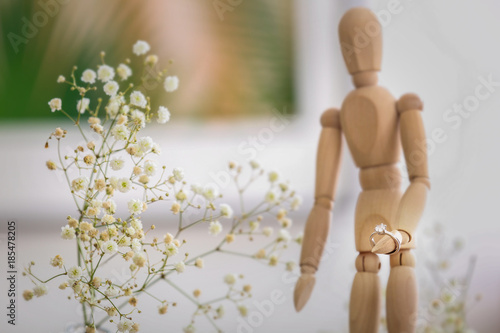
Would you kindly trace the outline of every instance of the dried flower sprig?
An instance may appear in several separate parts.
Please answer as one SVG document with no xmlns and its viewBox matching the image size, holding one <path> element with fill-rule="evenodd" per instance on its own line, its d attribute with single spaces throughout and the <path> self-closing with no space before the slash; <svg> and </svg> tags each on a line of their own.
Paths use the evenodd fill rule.
<svg viewBox="0 0 500 333">
<path fill-rule="evenodd" d="M 219 202 L 222 196 L 215 186 L 188 185 L 183 170 L 177 167 L 168 172 L 166 166 L 160 166 L 154 157 L 161 154 L 161 148 L 148 136 L 140 136 L 141 131 L 155 118 L 162 125 L 170 120 L 170 111 L 161 105 L 156 112 L 152 112 L 150 99 L 146 94 L 151 81 L 162 84 L 168 94 L 178 90 L 179 80 L 176 76 L 166 76 L 167 70 L 157 70 L 158 56 L 147 55 L 151 47 L 145 41 L 138 41 L 133 47 L 133 54 L 143 58 L 144 69 L 138 87 L 129 81 L 134 77 L 128 59 L 115 68 L 105 63 L 105 52 L 101 53 L 101 63 L 96 70 L 86 68 L 77 81 L 77 67 L 72 68 L 71 80 L 59 75 L 57 82 L 67 84 L 80 95 L 76 107 L 67 109 L 58 97 L 48 102 L 52 112 L 59 111 L 66 115 L 78 129 L 85 143 L 73 148 L 69 154 L 62 154 L 61 142 L 68 133 L 59 127 L 50 135 L 44 147 L 49 148 L 49 140 L 55 139 L 57 143 L 57 161 L 47 160 L 46 165 L 49 170 L 62 171 L 77 209 L 77 215 L 67 217 L 67 222 L 61 229 L 61 238 L 75 241 L 77 245 L 77 263 L 69 263 L 59 254 L 50 259 L 50 264 L 61 272 L 45 280 L 40 279 L 33 271 L 33 262 L 26 267 L 25 273 L 35 285 L 32 290 L 26 290 L 23 295 L 26 300 L 45 295 L 48 290 L 47 283 L 57 278 L 64 278 L 58 289 L 71 289 L 72 297 L 81 303 L 86 331 L 92 332 L 108 321 L 116 323 L 117 332 L 138 332 L 139 324 L 132 318 L 138 310 L 140 296 L 145 295 L 157 301 L 159 314 L 166 314 L 169 306 L 175 306 L 178 302 L 168 301 L 165 295 L 150 294 L 149 288 L 161 281 L 166 283 L 196 305 L 191 321 L 185 330 L 192 331 L 197 316 L 202 315 L 219 331 L 216 321 L 224 316 L 223 302 L 232 302 L 243 316 L 247 312 L 244 301 L 251 296 L 251 285 L 238 286 L 238 276 L 229 273 L 223 280 L 229 287 L 227 293 L 218 298 L 205 302 L 200 301 L 201 290 L 195 289 L 192 294 L 177 286 L 172 276 L 204 267 L 204 258 L 215 253 L 223 253 L 252 259 L 274 266 L 281 264 L 288 270 L 294 270 L 294 262 L 280 262 L 280 257 L 292 239 L 288 229 L 293 224 L 287 213 L 298 208 L 302 199 L 281 180 L 277 172 L 266 173 L 255 161 L 248 168 L 229 162 L 229 173 L 239 195 L 240 209 L 237 215 L 230 206 Z M 185 252 L 189 240 L 179 238 L 189 229 L 204 226 L 213 237 L 223 237 L 216 246 L 194 257 Z M 150 206 L 161 202 L 168 205 L 170 212 L 178 220 L 173 224 L 167 223 L 164 227 L 173 231 L 160 235 L 154 235 L 155 224 L 145 227 L 140 216 Z M 249 209 L 245 207 L 244 194 L 253 183 L 266 176 L 269 187 L 261 202 Z M 240 237 L 246 237 L 251 240 L 257 237 L 271 239 L 254 254 L 229 250 L 225 247 Z M 106 276 L 103 267 L 110 262 L 128 267 L 128 274 L 120 280 Z M 141 194 L 127 201 L 127 214 L 119 214 L 114 197 L 128 192 Z M 272 226 L 260 227 L 268 216 L 272 217 L 279 230 L 274 237 Z M 91 99 L 95 91 L 102 91 L 108 97 Z M 88 128 L 82 125 L 82 118 L 87 116 Z M 294 240 L 300 244 L 303 238 L 299 235 Z M 104 315 L 104 320 L 95 319 Z"/>
</svg>

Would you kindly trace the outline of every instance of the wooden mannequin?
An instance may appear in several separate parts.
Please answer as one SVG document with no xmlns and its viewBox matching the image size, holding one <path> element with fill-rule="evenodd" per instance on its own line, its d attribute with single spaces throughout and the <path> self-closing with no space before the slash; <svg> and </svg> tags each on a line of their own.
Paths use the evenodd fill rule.
<svg viewBox="0 0 500 333">
<path fill-rule="evenodd" d="M 422 103 L 416 94 L 406 94 L 396 101 L 389 91 L 377 84 L 377 73 L 380 69 L 382 48 L 381 27 L 375 15 L 366 8 L 354 8 L 345 13 L 339 24 L 339 35 L 345 62 L 356 88 L 345 98 L 341 110 L 331 109 L 325 111 L 321 118 L 322 129 L 317 156 L 315 203 L 306 223 L 304 239 L 300 261 L 301 275 L 296 285 L 294 299 L 296 310 L 300 311 L 309 299 L 315 283 L 315 276 L 328 234 L 341 155 L 343 132 L 355 164 L 360 168 L 359 177 L 362 190 L 358 198 L 355 216 L 355 235 L 356 249 L 359 253 L 355 263 L 357 271 L 352 288 L 350 302 L 350 332 L 368 333 L 378 331 L 382 292 L 379 279 L 380 261 L 377 254 L 390 254 L 391 269 L 386 295 L 388 331 L 392 333 L 414 332 L 417 312 L 417 293 L 414 269 L 415 262 L 410 250 L 415 247 L 414 233 L 424 208 L 429 184 L 425 135 L 421 115 Z M 374 236 L 375 246 L 370 245 L 370 236 L 374 231 L 375 225 L 386 224 L 390 230 L 402 237 L 401 249 L 396 253 L 396 241 L 388 235 Z M 403 195 L 401 191 L 401 176 L 397 164 L 402 146 L 411 183 Z"/>
</svg>

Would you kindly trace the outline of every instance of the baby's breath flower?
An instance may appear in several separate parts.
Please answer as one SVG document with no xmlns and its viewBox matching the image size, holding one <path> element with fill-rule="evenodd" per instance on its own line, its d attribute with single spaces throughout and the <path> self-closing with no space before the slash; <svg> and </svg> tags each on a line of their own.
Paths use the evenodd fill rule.
<svg viewBox="0 0 500 333">
<path fill-rule="evenodd" d="M 111 80 L 107 82 L 103 87 L 104 92 L 109 96 L 115 96 L 118 91 L 119 87 L 118 83 L 115 81 Z"/>
<path fill-rule="evenodd" d="M 129 130 L 126 126 L 122 124 L 123 125 L 116 125 L 112 128 L 111 133 L 116 140 L 127 140 L 130 135 L 130 131 Z"/>
<path fill-rule="evenodd" d="M 110 166 L 113 170 L 117 171 L 122 169 L 125 163 L 125 161 L 121 158 L 113 158 L 110 162 Z"/>
<path fill-rule="evenodd" d="M 177 90 L 179 85 L 179 80 L 177 76 L 167 76 L 164 82 L 164 87 L 167 92 L 173 92 Z"/>
<path fill-rule="evenodd" d="M 113 286 L 111 284 L 104 292 L 105 295 L 109 297 L 114 297 L 118 295 L 119 294 L 119 290 Z"/>
<path fill-rule="evenodd" d="M 249 162 L 252 169 L 258 169 L 260 167 L 258 162 L 254 160 L 253 160 Z"/>
<path fill-rule="evenodd" d="M 209 227 L 209 233 L 214 236 L 218 235 L 222 230 L 223 229 L 222 226 L 219 221 L 211 221 Z"/>
<path fill-rule="evenodd" d="M 103 82 L 107 82 L 113 79 L 115 75 L 115 72 L 113 68 L 107 65 L 102 65 L 98 67 L 97 75 L 98 79 L 102 81 Z"/>
<path fill-rule="evenodd" d="M 227 243 L 228 243 L 228 244 L 233 242 L 235 238 L 235 235 L 233 234 L 227 234 L 225 238 Z"/>
<path fill-rule="evenodd" d="M 173 176 L 176 181 L 182 181 L 184 177 L 184 173 L 183 169 L 178 167 L 173 169 Z"/>
<path fill-rule="evenodd" d="M 181 190 L 176 194 L 176 199 L 181 202 L 185 201 L 187 198 L 187 196 L 185 192 Z"/>
<path fill-rule="evenodd" d="M 90 231 L 93 227 L 90 223 L 86 222 L 81 222 L 79 228 L 80 226 L 80 230 L 85 231 Z"/>
<path fill-rule="evenodd" d="M 157 166 L 155 162 L 151 160 L 149 160 L 144 163 L 144 173 L 148 176 L 154 176 L 156 172 Z"/>
<path fill-rule="evenodd" d="M 118 251 L 118 246 L 116 242 L 112 240 L 108 240 L 101 245 L 101 247 L 104 253 L 112 255 Z"/>
<path fill-rule="evenodd" d="M 106 183 L 104 179 L 97 179 L 95 182 L 94 188 L 98 191 L 100 192 L 104 190 L 106 186 Z"/>
<path fill-rule="evenodd" d="M 264 235 L 268 237 L 272 235 L 273 231 L 273 228 L 271 227 L 265 227 L 264 229 L 263 227 L 263 231 L 262 229 Z"/>
<path fill-rule="evenodd" d="M 57 79 L 57 83 L 64 83 L 66 80 L 64 76 L 63 75 L 59 75 Z"/>
<path fill-rule="evenodd" d="M 277 181 L 279 177 L 279 174 L 275 171 L 270 171 L 268 177 L 270 182 L 273 183 Z"/>
<path fill-rule="evenodd" d="M 302 232 L 298 234 L 294 241 L 300 245 L 302 245 L 303 241 L 304 234 Z"/>
<path fill-rule="evenodd" d="M 229 285 L 234 285 L 236 282 L 237 278 L 235 274 L 227 274 L 224 278 L 224 282 Z"/>
<path fill-rule="evenodd" d="M 48 104 L 52 112 L 54 112 L 60 110 L 61 110 L 62 106 L 62 102 L 60 98 L 54 98 L 50 100 Z"/>
<path fill-rule="evenodd" d="M 67 225 L 61 228 L 61 237 L 66 240 L 75 239 L 76 235 L 75 229 Z"/>
<path fill-rule="evenodd" d="M 183 273 L 185 270 L 185 263 L 182 261 L 181 261 L 176 264 L 175 265 L 175 270 L 179 273 Z"/>
<path fill-rule="evenodd" d="M 160 106 L 158 110 L 157 115 L 158 115 L 157 122 L 161 124 L 164 124 L 170 120 L 170 113 L 168 109 L 166 107 Z"/>
<path fill-rule="evenodd" d="M 257 230 L 259 228 L 260 224 L 260 222 L 258 221 L 250 221 L 249 224 L 250 230 L 253 231 Z"/>
<path fill-rule="evenodd" d="M 133 109 L 130 113 L 130 118 L 133 123 L 140 128 L 144 128 L 145 126 L 145 115 L 143 112 Z"/>
<path fill-rule="evenodd" d="M 267 193 L 265 196 L 265 201 L 271 204 L 276 203 L 278 199 L 278 194 L 274 191 L 272 190 L 268 192 Z"/>
<path fill-rule="evenodd" d="M 95 131 L 93 132 L 99 133 L 97 134 L 102 134 L 104 129 L 102 125 L 98 124 L 93 124 L 95 125 L 91 125 L 91 129 Z"/>
<path fill-rule="evenodd" d="M 128 209 L 130 213 L 130 214 L 134 215 L 139 214 L 145 210 L 145 203 L 141 200 L 137 199 L 133 199 L 128 202 Z"/>
<path fill-rule="evenodd" d="M 36 297 L 40 297 L 47 294 L 48 290 L 48 287 L 44 284 L 40 284 L 42 285 L 37 285 L 33 288 L 33 292 Z"/>
<path fill-rule="evenodd" d="M 83 272 L 81 267 L 79 266 L 73 266 L 67 271 L 68 275 L 69 278 L 73 280 L 78 280 L 82 276 L 82 272 Z"/>
<path fill-rule="evenodd" d="M 163 304 L 163 305 L 158 307 L 158 311 L 160 315 L 162 315 L 167 313 L 168 306 L 167 304 Z"/>
<path fill-rule="evenodd" d="M 131 188 L 131 183 L 129 179 L 127 178 L 120 178 L 117 185 L 120 192 L 124 193 L 128 192 Z"/>
<path fill-rule="evenodd" d="M 122 63 L 120 64 L 119 64 L 116 71 L 118 75 L 121 79 L 122 81 L 126 80 L 132 75 L 132 71 L 128 65 Z"/>
<path fill-rule="evenodd" d="M 289 271 L 293 271 L 296 265 L 296 263 L 292 261 L 290 261 L 286 263 L 286 270 Z"/>
<path fill-rule="evenodd" d="M 176 256 L 174 255 L 178 254 L 178 247 L 173 243 L 167 243 L 165 249 L 166 254 L 169 256 Z"/>
<path fill-rule="evenodd" d="M 95 156 L 91 154 L 84 156 L 84 162 L 86 165 L 90 165 L 94 164 L 95 160 Z"/>
<path fill-rule="evenodd" d="M 249 293 L 250 293 L 251 289 L 252 291 L 252 286 L 249 284 L 246 285 L 245 284 L 243 288 L 244 292 Z"/>
<path fill-rule="evenodd" d="M 136 253 L 133 258 L 133 263 L 139 267 L 144 267 L 145 263 L 146 263 L 146 259 L 143 253 Z"/>
<path fill-rule="evenodd" d="M 174 215 L 179 213 L 180 211 L 181 206 L 180 205 L 178 202 L 174 202 L 172 205 L 170 210 L 172 211 Z"/>
<path fill-rule="evenodd" d="M 90 99 L 88 98 L 81 98 L 83 99 L 79 99 L 77 103 L 77 107 L 76 107 L 78 112 L 82 114 L 88 109 L 90 103 Z"/>
<path fill-rule="evenodd" d="M 156 154 L 159 155 L 161 154 L 161 148 L 158 144 L 154 143 L 152 147 L 151 151 Z"/>
<path fill-rule="evenodd" d="M 204 266 L 204 262 L 202 258 L 197 258 L 195 261 L 195 267 L 199 268 L 203 268 Z"/>
<path fill-rule="evenodd" d="M 281 229 L 279 232 L 278 238 L 276 239 L 280 242 L 284 242 L 287 243 L 291 240 L 291 236 L 289 232 L 285 229 Z"/>
<path fill-rule="evenodd" d="M 57 168 L 56 163 L 54 161 L 50 160 L 46 162 L 46 165 L 49 170 L 56 170 Z"/>
<path fill-rule="evenodd" d="M 110 199 L 104 202 L 103 203 L 103 207 L 106 211 L 106 212 L 110 214 L 114 214 L 116 211 L 116 204 L 114 200 Z"/>
<path fill-rule="evenodd" d="M 145 108 L 147 104 L 147 101 L 144 95 L 139 91 L 133 91 L 130 96 L 130 104 L 143 108 Z"/>
<path fill-rule="evenodd" d="M 127 247 L 131 245 L 131 238 L 127 236 L 121 236 L 118 241 L 118 243 L 117 243 L 119 247 Z"/>
<path fill-rule="evenodd" d="M 133 239 L 131 245 L 132 250 L 136 253 L 140 252 L 142 248 L 142 245 L 139 239 Z"/>
<path fill-rule="evenodd" d="M 86 69 L 82 74 L 81 80 L 86 83 L 93 84 L 94 84 L 97 76 L 95 72 L 96 71 L 94 71 L 90 69 Z"/>
<path fill-rule="evenodd" d="M 228 218 L 228 219 L 232 218 L 233 214 L 233 211 L 231 207 L 227 204 L 221 204 L 219 208 L 222 216 Z"/>
<path fill-rule="evenodd" d="M 136 218 L 132 218 L 130 222 L 131 226 L 138 232 L 142 230 L 143 228 L 142 221 Z"/>
<path fill-rule="evenodd" d="M 61 290 L 65 290 L 69 285 L 70 284 L 66 281 L 64 282 L 63 282 L 57 287 Z"/>
<path fill-rule="evenodd" d="M 187 327 L 183 328 L 183 332 L 186 333 L 195 333 L 196 329 L 195 328 L 192 324 L 188 325 Z"/>
<path fill-rule="evenodd" d="M 209 185 L 205 186 L 203 191 L 203 195 L 207 200 L 211 201 L 215 199 L 218 195 L 218 193 L 217 189 L 213 186 L 212 185 Z"/>
<path fill-rule="evenodd" d="M 282 228 L 289 228 L 292 224 L 292 220 L 289 218 L 286 217 L 279 220 L 279 222 Z"/>
<path fill-rule="evenodd" d="M 276 266 L 278 263 L 278 257 L 276 255 L 272 255 L 269 259 L 269 265 L 272 266 Z"/>
<path fill-rule="evenodd" d="M 133 53 L 137 55 L 138 56 L 145 54 L 150 50 L 150 47 L 148 43 L 144 41 L 140 40 L 138 40 L 133 46 Z"/>
<path fill-rule="evenodd" d="M 60 255 L 56 255 L 55 257 L 50 260 L 50 264 L 54 267 L 62 268 L 64 263 L 63 259 Z"/>
<path fill-rule="evenodd" d="M 191 185 L 191 191 L 192 191 L 196 194 L 201 194 L 199 195 L 203 194 L 203 187 L 200 185 L 196 183 Z"/>
<path fill-rule="evenodd" d="M 102 217 L 101 222 L 105 224 L 110 224 L 116 222 L 116 220 L 112 215 L 106 214 Z"/>
<path fill-rule="evenodd" d="M 33 298 L 34 294 L 35 293 L 31 290 L 25 290 L 23 293 L 23 298 L 27 301 L 31 300 Z"/>
<path fill-rule="evenodd" d="M 238 310 L 241 316 L 246 317 L 248 314 L 248 310 L 246 306 L 242 305 L 240 305 L 239 307 L 238 305 Z"/>
<path fill-rule="evenodd" d="M 296 194 L 291 204 L 291 209 L 294 210 L 294 211 L 298 209 L 302 203 L 302 197 Z"/>
</svg>

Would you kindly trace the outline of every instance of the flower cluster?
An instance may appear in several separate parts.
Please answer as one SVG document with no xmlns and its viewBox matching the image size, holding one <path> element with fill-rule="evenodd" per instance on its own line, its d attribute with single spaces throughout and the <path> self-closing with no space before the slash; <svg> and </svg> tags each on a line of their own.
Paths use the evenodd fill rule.
<svg viewBox="0 0 500 333">
<path fill-rule="evenodd" d="M 58 127 L 50 136 L 45 146 L 49 148 L 49 140 L 57 140 L 57 161 L 50 160 L 45 163 L 49 170 L 63 171 L 78 213 L 68 217 L 61 229 L 61 239 L 76 241 L 78 250 L 76 263 L 57 254 L 49 262 L 59 273 L 44 281 L 35 275 L 32 262 L 24 272 L 35 284 L 33 290 L 26 290 L 23 295 L 26 300 L 46 295 L 48 282 L 57 278 L 63 279 L 58 289 L 68 289 L 76 300 L 81 303 L 87 332 L 93 332 L 108 321 L 115 323 L 117 332 L 138 332 L 139 324 L 133 320 L 133 313 L 138 310 L 140 296 L 151 297 L 158 302 L 158 314 L 165 314 L 169 306 L 175 306 L 176 302 L 148 293 L 148 288 L 162 280 L 177 289 L 197 306 L 186 332 L 193 329 L 196 315 L 203 315 L 216 327 L 213 319 L 222 318 L 224 313 L 222 302 L 232 301 L 243 316 L 247 313 L 243 301 L 250 296 L 251 285 L 237 287 L 239 276 L 230 273 L 223 280 L 229 287 L 228 293 L 222 297 L 208 302 L 199 302 L 201 291 L 197 288 L 191 297 L 174 283 L 173 276 L 202 268 L 205 257 L 217 253 L 226 253 L 266 262 L 271 266 L 282 264 L 287 270 L 293 270 L 294 262 L 280 262 L 281 255 L 292 239 L 289 231 L 292 221 L 288 214 L 299 207 L 301 200 L 277 172 L 266 172 L 254 161 L 246 168 L 233 162 L 229 163 L 229 172 L 237 189 L 240 201 L 240 210 L 237 215 L 229 204 L 219 202 L 223 197 L 218 188 L 210 185 L 187 184 L 183 168 L 168 169 L 157 161 L 162 149 L 151 137 L 141 134 L 145 127 L 154 119 L 162 125 L 170 120 L 170 111 L 163 105 L 153 112 L 146 88 L 131 82 L 133 72 L 128 59 L 114 68 L 105 62 L 105 54 L 101 53 L 102 64 L 95 69 L 85 69 L 80 75 L 74 67 L 69 80 L 59 75 L 57 82 L 67 84 L 80 95 L 76 106 L 66 107 L 58 97 L 48 102 L 52 112 L 62 112 L 76 125 L 85 143 L 73 148 L 71 154 L 62 155 L 61 142 L 67 135 L 67 131 Z M 168 93 L 177 91 L 180 79 L 155 69 L 159 58 L 148 54 L 150 47 L 145 41 L 138 41 L 133 47 L 133 53 L 141 59 L 148 77 L 142 77 L 141 82 L 152 79 L 160 82 Z M 207 237 L 221 238 L 216 246 L 195 256 L 190 256 L 185 249 L 189 241 L 180 235 L 195 226 L 207 228 Z M 144 223 L 141 216 L 151 205 L 165 204 L 176 222 L 163 225 L 169 232 L 155 235 L 155 226 Z M 239 237 L 248 237 L 251 241 L 257 236 L 270 241 L 255 253 L 243 253 L 227 250 L 226 246 Z M 269 187 L 261 202 L 250 209 L 245 209 L 244 194 L 251 184 L 266 177 Z M 101 269 L 109 262 L 126 266 L 129 273 L 121 281 L 103 274 Z M 98 311 L 105 312 L 106 318 L 96 323 L 94 314 Z M 275 227 L 263 225 L 269 215 L 275 222 Z M 92 98 L 93 94 L 101 91 L 107 98 Z M 299 235 L 293 238 L 299 245 L 303 238 Z M 124 311 L 126 305 L 132 305 L 132 310 Z M 134 196 L 120 203 L 127 196 Z"/>
</svg>

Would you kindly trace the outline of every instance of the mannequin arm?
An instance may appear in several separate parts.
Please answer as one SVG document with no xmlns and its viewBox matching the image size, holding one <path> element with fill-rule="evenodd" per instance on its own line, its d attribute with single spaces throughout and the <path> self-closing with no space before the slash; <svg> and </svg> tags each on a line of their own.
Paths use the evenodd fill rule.
<svg viewBox="0 0 500 333">
<path fill-rule="evenodd" d="M 430 183 L 428 174 L 426 145 L 425 138 L 425 133 L 421 116 L 422 104 L 418 96 L 411 94 L 406 94 L 397 102 L 397 109 L 400 114 L 400 122 L 401 140 L 407 167 L 410 183 L 403 196 L 400 202 L 393 227 L 402 233 L 403 238 L 402 248 L 409 248 L 413 247 L 412 237 L 424 210 L 428 190 L 430 189 Z M 384 236 L 375 246 L 371 251 L 379 254 L 388 253 L 394 250 L 394 241 L 388 236 Z"/>
<path fill-rule="evenodd" d="M 331 219 L 331 214 L 338 175 L 342 145 L 339 110 L 335 109 L 329 109 L 323 113 L 321 118 L 322 130 L 318 147 L 317 158 L 315 194 L 315 203 L 306 223 L 300 261 L 301 275 L 297 283 L 295 291 L 294 300 L 297 311 L 300 311 L 308 300 L 314 286 L 315 280 L 314 275 L 318 268 L 327 238 Z"/>
</svg>

